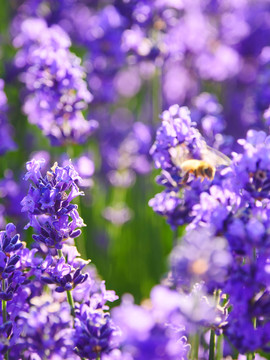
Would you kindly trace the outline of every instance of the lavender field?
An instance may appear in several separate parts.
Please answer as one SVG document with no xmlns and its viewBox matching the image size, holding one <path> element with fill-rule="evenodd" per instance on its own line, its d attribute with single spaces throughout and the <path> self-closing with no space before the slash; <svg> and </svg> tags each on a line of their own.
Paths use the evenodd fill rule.
<svg viewBox="0 0 270 360">
<path fill-rule="evenodd" d="M 0 10 L 0 360 L 255 360 L 270 359 L 270 0 L 2 0 Z"/>
</svg>

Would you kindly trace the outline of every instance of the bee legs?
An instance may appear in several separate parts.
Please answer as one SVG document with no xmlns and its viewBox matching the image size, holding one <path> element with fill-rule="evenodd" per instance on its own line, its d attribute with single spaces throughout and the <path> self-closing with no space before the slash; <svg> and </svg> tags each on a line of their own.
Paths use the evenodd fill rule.
<svg viewBox="0 0 270 360">
<path fill-rule="evenodd" d="M 184 176 L 181 183 L 184 184 L 186 184 L 188 180 L 189 176 L 189 172 L 187 171 Z"/>
</svg>

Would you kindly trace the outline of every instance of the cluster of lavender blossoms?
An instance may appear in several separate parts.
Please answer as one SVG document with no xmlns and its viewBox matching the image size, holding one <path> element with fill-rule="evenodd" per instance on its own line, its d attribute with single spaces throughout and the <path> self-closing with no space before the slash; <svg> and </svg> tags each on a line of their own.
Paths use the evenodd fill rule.
<svg viewBox="0 0 270 360">
<path fill-rule="evenodd" d="M 171 272 L 168 280 L 182 294 L 193 294 L 193 286 L 200 286 L 205 298 L 215 296 L 216 308 L 221 310 L 219 322 L 197 323 L 196 331 L 200 331 L 200 327 L 215 329 L 216 334 L 226 338 L 228 354 L 234 354 L 233 346 L 241 353 L 255 352 L 261 349 L 267 353 L 270 339 L 269 332 L 270 325 L 268 312 L 269 294 L 269 209 L 269 166 L 270 140 L 265 132 L 252 130 L 247 133 L 247 138 L 238 141 L 244 150 L 240 153 L 233 152 L 231 163 L 217 171 L 213 180 L 202 174 L 198 174 L 190 168 L 188 176 L 183 180 L 184 172 L 181 166 L 181 161 L 175 161 L 175 156 L 180 156 L 179 147 L 188 149 L 186 159 L 197 159 L 205 166 L 203 138 L 196 128 L 188 110 L 175 105 L 162 113 L 162 124 L 158 130 L 156 140 L 151 150 L 156 166 L 162 169 L 162 173 L 156 180 L 167 188 L 148 203 L 155 211 L 165 217 L 174 230 L 181 225 L 186 225 L 186 233 L 180 244 L 175 247 L 171 256 Z M 215 149 L 207 148 L 209 152 L 209 162 L 207 166 L 215 166 L 211 161 L 211 152 L 217 156 L 222 156 Z M 196 304 L 203 313 L 203 303 L 202 299 Z M 188 309 L 186 308 L 186 319 L 188 319 Z"/>
<path fill-rule="evenodd" d="M 125 295 L 120 306 L 112 310 L 112 317 L 122 330 L 121 340 L 122 346 L 122 355 L 121 359 L 145 360 L 150 359 L 187 360 L 190 348 L 190 346 L 187 342 L 185 328 L 181 322 L 181 314 L 179 308 L 180 297 L 178 293 L 163 286 L 155 286 L 151 292 L 151 298 L 147 300 L 140 306 L 135 304 L 131 295 Z M 120 359 L 116 354 L 112 359 Z"/>
<path fill-rule="evenodd" d="M 118 299 L 113 291 L 107 291 L 104 282 L 100 281 L 88 265 L 89 261 L 83 260 L 77 250 L 73 239 L 79 236 L 81 232 L 78 227 L 85 226 L 77 210 L 77 205 L 70 203 L 76 196 L 84 194 L 78 189 L 79 176 L 70 162 L 66 167 L 61 167 L 56 164 L 44 174 L 42 168 L 45 161 L 33 159 L 26 164 L 27 171 L 24 179 L 31 182 L 28 193 L 22 201 L 22 211 L 27 211 L 29 222 L 26 228 L 32 227 L 34 231 L 32 249 L 28 249 L 20 240 L 14 224 L 8 224 L 5 231 L 0 232 L 1 282 L 0 298 L 2 302 L 1 345 L 0 351 L 4 358 L 15 359 L 33 358 L 38 359 L 53 359 L 57 358 L 74 359 L 96 359 L 105 354 L 109 354 L 118 344 L 119 329 L 114 323 L 110 316 L 106 302 Z"/>
<path fill-rule="evenodd" d="M 85 142 L 88 137 L 97 127 L 97 122 L 93 120 L 89 121 L 85 120 L 83 113 L 92 99 L 92 94 L 87 90 L 87 85 L 84 79 L 85 75 L 84 71 L 80 64 L 81 60 L 74 54 L 70 52 L 71 41 L 68 36 L 62 28 L 56 25 L 48 27 L 45 21 L 41 19 L 29 18 L 21 23 L 21 28 L 20 33 L 14 38 L 14 46 L 20 49 L 15 59 L 15 63 L 17 67 L 24 70 L 20 76 L 26 87 L 27 93 L 24 105 L 24 111 L 30 122 L 39 126 L 45 135 L 49 137 L 52 145 L 56 146 L 68 143 L 68 142 L 81 143 Z"/>
<path fill-rule="evenodd" d="M 4 91 L 4 82 L 1 78 L 0 81 L 0 134 L 1 138 L 0 151 L 0 155 L 4 154 L 8 151 L 16 149 L 16 145 L 12 138 L 12 128 L 7 119 L 7 109 L 8 111 L 7 103 L 7 99 L 6 95 Z"/>
<path fill-rule="evenodd" d="M 253 360 L 270 359 L 270 135 L 270 4 L 269 0 L 27 0 L 14 0 L 4 4 L 2 20 L 12 14 L 11 24 L 3 22 L 1 39 L 0 120 L 0 155 L 6 155 L 0 170 L 0 277 L 0 360 L 82 359 L 113 360 Z M 169 260 L 169 272 L 160 285 L 153 287 L 149 298 L 137 305 L 131 295 L 124 295 L 121 304 L 110 311 L 109 303 L 118 299 L 114 291 L 108 291 L 87 259 L 90 249 L 102 272 L 123 293 L 126 285 L 139 289 L 134 298 L 148 297 L 147 292 L 165 269 L 163 262 L 171 235 L 173 248 Z M 167 234 L 160 223 L 153 225 L 151 210 L 139 203 L 142 196 L 146 199 L 151 191 L 149 206 L 166 220 L 174 232 Z M 138 178 L 152 171 L 151 155 L 157 169 L 162 170 L 155 180 L 163 189 L 153 197 L 153 183 Z M 41 152 L 43 137 L 32 135 L 33 125 L 38 126 L 54 148 Z M 86 226 L 79 211 L 90 226 L 86 236 L 81 229 Z M 22 166 L 27 158 L 26 173 L 21 184 Z M 98 180 L 95 184 L 92 177 L 96 166 Z M 15 56 L 9 51 L 10 34 Z M 60 156 L 59 146 L 70 154 Z M 115 270 L 125 270 L 113 280 Z M 98 129 L 95 140 L 89 137 Z M 14 128 L 8 122 L 7 109 Z M 6 153 L 19 148 L 15 155 Z M 17 101 L 22 112 L 16 111 Z M 9 102 L 4 92 L 5 83 Z"/>
<path fill-rule="evenodd" d="M 145 88 L 153 87 L 153 99 L 147 92 L 143 106 L 139 109 L 131 105 L 135 113 L 143 110 L 145 122 L 152 125 L 152 118 L 160 109 L 160 102 L 155 98 L 162 98 L 163 108 L 176 103 L 193 107 L 195 99 L 207 89 L 217 94 L 221 91 L 225 117 L 232 120 L 228 122 L 228 129 L 236 136 L 242 136 L 251 124 L 264 129 L 268 122 L 267 110 L 269 105 L 268 83 L 269 41 L 270 28 L 268 19 L 269 7 L 268 0 L 259 1 L 247 0 L 237 4 L 232 1 L 198 0 L 192 2 L 185 0 L 178 2 L 168 0 L 138 1 L 109 0 L 105 1 L 65 0 L 58 2 L 39 0 L 25 0 L 15 4 L 16 12 L 11 28 L 15 46 L 23 48 L 17 55 L 15 63 L 17 70 L 26 64 L 25 55 L 29 49 L 29 39 L 37 45 L 38 49 L 30 48 L 29 69 L 23 77 L 27 89 L 31 94 L 26 103 L 25 109 L 30 121 L 39 124 L 54 144 L 61 144 L 69 140 L 82 143 L 85 139 L 84 132 L 91 132 L 96 126 L 96 122 L 83 122 L 81 118 L 81 108 L 86 106 L 89 101 L 89 94 L 77 79 L 82 77 L 82 72 L 76 64 L 73 69 L 76 73 L 76 81 L 66 85 L 67 77 L 62 74 L 71 68 L 69 48 L 71 43 L 82 50 L 84 65 L 87 75 L 88 87 L 93 95 L 92 108 L 99 121 L 101 116 L 94 110 L 107 109 L 106 120 L 111 118 L 112 104 L 121 109 L 124 101 L 145 95 Z M 45 54 L 45 50 L 51 62 L 55 55 L 62 61 L 56 61 L 57 73 L 56 80 L 60 82 L 60 88 L 68 91 L 61 100 L 62 90 L 57 89 L 59 96 L 51 96 L 49 101 L 46 93 L 38 90 L 41 83 L 49 88 L 55 76 L 55 69 L 51 69 L 51 64 L 44 64 L 41 59 Z M 53 45 L 39 43 L 43 37 L 49 38 L 54 35 Z M 57 118 L 57 126 L 53 126 L 52 136 L 47 124 Z M 106 148 L 100 143 L 103 160 L 106 166 Z M 107 122 L 101 124 L 101 132 L 106 134 Z M 37 81 L 38 88 L 32 86 L 33 76 Z M 40 120 L 40 113 L 44 113 L 44 121 Z M 38 52 L 33 58 L 32 51 Z M 43 74 L 43 65 L 47 71 Z"/>
<path fill-rule="evenodd" d="M 32 227 L 34 231 L 31 251 L 20 242 L 14 224 L 8 224 L 5 232 L 1 232 L 3 259 L 2 271 L 3 285 L 1 296 L 3 307 L 3 341 L 2 354 L 9 354 L 9 359 L 23 358 L 52 359 L 56 357 L 70 359 L 125 359 L 144 360 L 152 358 L 161 359 L 187 359 L 191 348 L 187 341 L 186 321 L 180 304 L 185 302 L 177 292 L 160 285 L 152 290 L 151 299 L 140 306 L 134 304 L 131 296 L 124 297 L 121 305 L 114 310 L 112 319 L 106 302 L 118 299 L 113 291 L 107 291 L 104 282 L 99 281 L 88 266 L 89 261 L 83 260 L 74 245 L 74 238 L 80 235 L 79 227 L 84 225 L 77 211 L 77 205 L 70 203 L 74 198 L 84 194 L 77 188 L 81 179 L 71 163 L 61 167 L 56 164 L 44 174 L 44 160 L 33 159 L 26 164 L 27 171 L 24 178 L 31 182 L 27 195 L 22 201 L 22 210 L 27 212 L 29 220 L 27 227 Z M 202 314 L 200 321 L 209 322 L 208 314 Z M 214 305 L 206 305 L 206 312 L 210 313 Z M 198 321 L 191 318 L 191 323 Z"/>
<path fill-rule="evenodd" d="M 42 243 L 53 249 L 61 249 L 64 241 L 70 238 L 76 238 L 82 233 L 78 228 L 85 226 L 77 210 L 77 205 L 70 203 L 73 199 L 80 195 L 85 195 L 79 189 L 76 183 L 80 178 L 71 163 L 63 168 L 59 167 L 57 163 L 43 177 L 41 173 L 43 161 L 34 159 L 26 164 L 27 172 L 25 176 L 25 180 L 30 180 L 31 182 L 27 196 L 22 201 L 22 211 L 27 211 L 29 218 L 29 226 L 33 227 L 36 233 L 33 237 L 36 242 Z"/>
</svg>

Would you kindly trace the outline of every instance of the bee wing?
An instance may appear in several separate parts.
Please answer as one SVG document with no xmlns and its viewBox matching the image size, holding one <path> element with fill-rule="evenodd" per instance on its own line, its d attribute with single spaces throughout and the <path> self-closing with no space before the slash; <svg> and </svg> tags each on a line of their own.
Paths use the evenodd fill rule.
<svg viewBox="0 0 270 360">
<path fill-rule="evenodd" d="M 181 168 L 182 163 L 186 160 L 189 159 L 189 152 L 186 146 L 182 144 L 180 145 L 175 146 L 177 147 L 173 147 L 168 150 L 171 157 L 171 159 L 174 165 L 180 168 Z"/>
<path fill-rule="evenodd" d="M 210 164 L 215 167 L 224 166 L 230 166 L 231 162 L 231 159 L 219 151 L 215 149 L 210 147 L 211 146 L 206 145 L 206 147 L 202 150 L 201 155 L 202 153 L 202 159 Z"/>
</svg>

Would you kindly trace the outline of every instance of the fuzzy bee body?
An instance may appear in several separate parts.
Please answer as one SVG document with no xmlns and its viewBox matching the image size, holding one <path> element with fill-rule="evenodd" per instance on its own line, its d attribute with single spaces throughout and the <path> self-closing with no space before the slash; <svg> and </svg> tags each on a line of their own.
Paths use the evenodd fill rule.
<svg viewBox="0 0 270 360">
<path fill-rule="evenodd" d="M 181 168 L 184 174 L 184 177 L 183 182 L 187 182 L 190 173 L 194 174 L 195 178 L 200 177 L 203 181 L 205 177 L 209 179 L 209 180 L 213 180 L 216 170 L 214 166 L 205 161 L 194 159 L 189 159 L 191 160 L 187 160 L 182 163 Z"/>
<path fill-rule="evenodd" d="M 217 169 L 221 167 L 228 166 L 230 165 L 231 160 L 226 156 L 217 150 L 208 146 L 204 141 L 203 144 L 202 149 L 200 149 L 201 159 L 193 159 L 187 147 L 183 144 L 177 146 L 173 148 L 169 149 L 170 156 L 174 165 L 180 169 L 183 179 L 183 183 L 187 182 L 190 174 L 194 174 L 195 178 L 200 177 L 202 182 L 206 178 L 210 180 L 213 180 Z"/>
</svg>

